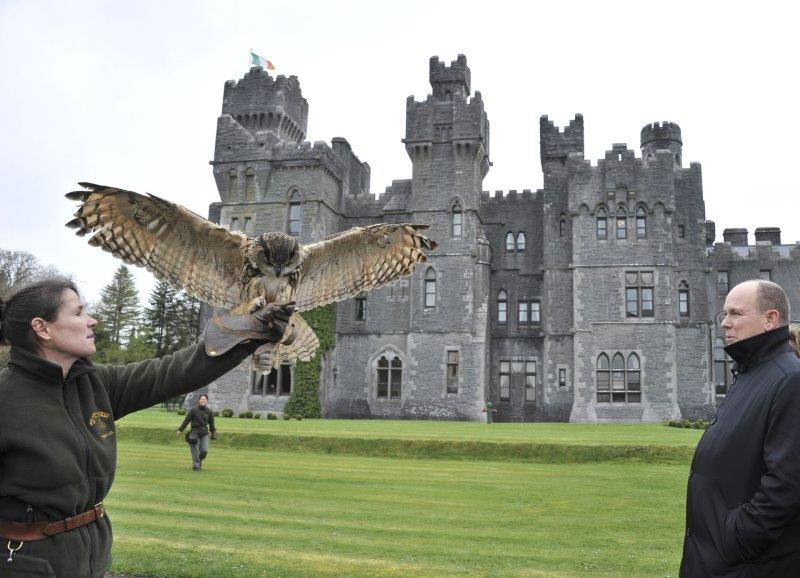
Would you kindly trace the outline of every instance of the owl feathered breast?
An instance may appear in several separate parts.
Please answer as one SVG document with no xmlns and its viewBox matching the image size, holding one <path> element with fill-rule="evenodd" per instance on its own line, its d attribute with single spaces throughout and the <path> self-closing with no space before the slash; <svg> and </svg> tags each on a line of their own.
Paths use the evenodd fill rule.
<svg viewBox="0 0 800 578">
<path fill-rule="evenodd" d="M 157 277 L 212 305 L 237 310 L 246 309 L 254 297 L 263 297 L 269 302 L 294 300 L 298 310 L 302 311 L 352 297 L 412 273 L 415 264 L 426 260 L 425 250 L 433 251 L 437 244 L 421 234 L 427 225 L 399 224 L 380 224 L 354 228 L 309 245 L 301 245 L 284 233 L 269 233 L 253 238 L 217 225 L 185 208 L 158 197 L 89 183 L 80 183 L 86 190 L 67 193 L 67 197 L 82 203 L 68 225 L 80 236 L 93 233 L 88 243 L 111 253 L 129 264 L 145 267 Z M 319 344 L 311 328 L 296 313 L 291 320 L 297 336 L 291 345 L 277 345 L 266 367 L 263 362 L 258 369 L 264 371 L 282 362 L 310 359 Z"/>
</svg>

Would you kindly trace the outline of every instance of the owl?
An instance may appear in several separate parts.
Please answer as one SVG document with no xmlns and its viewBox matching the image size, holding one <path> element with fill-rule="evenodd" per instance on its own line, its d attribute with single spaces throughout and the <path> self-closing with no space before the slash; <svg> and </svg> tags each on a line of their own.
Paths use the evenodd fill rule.
<svg viewBox="0 0 800 578">
<path fill-rule="evenodd" d="M 296 311 L 289 320 L 293 328 L 291 342 L 275 344 L 269 353 L 256 355 L 250 364 L 259 372 L 266 373 L 281 363 L 309 360 L 319 346 L 317 337 L 298 312 L 349 298 L 383 285 L 399 277 L 410 275 L 416 263 L 428 260 L 425 251 L 434 251 L 438 244 L 419 233 L 428 225 L 385 223 L 353 228 L 311 244 L 302 245 L 292 236 L 279 232 L 270 232 L 253 237 L 217 225 L 183 207 L 156 196 L 88 183 L 79 183 L 85 190 L 68 193 L 67 198 L 82 203 L 68 225 L 80 236 L 93 233 L 88 242 L 114 255 L 129 264 L 145 267 L 157 277 L 209 304 L 232 310 L 232 314 L 245 314 L 269 303 L 295 302 Z"/>
</svg>

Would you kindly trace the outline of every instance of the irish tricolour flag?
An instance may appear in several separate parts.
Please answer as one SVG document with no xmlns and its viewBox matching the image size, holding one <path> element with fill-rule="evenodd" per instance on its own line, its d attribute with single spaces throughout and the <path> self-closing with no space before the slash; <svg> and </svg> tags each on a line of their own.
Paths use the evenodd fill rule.
<svg viewBox="0 0 800 578">
<path fill-rule="evenodd" d="M 251 51 L 250 56 L 251 66 L 258 66 L 266 70 L 274 70 L 275 68 L 273 64 L 268 60 L 258 55 Z"/>
</svg>

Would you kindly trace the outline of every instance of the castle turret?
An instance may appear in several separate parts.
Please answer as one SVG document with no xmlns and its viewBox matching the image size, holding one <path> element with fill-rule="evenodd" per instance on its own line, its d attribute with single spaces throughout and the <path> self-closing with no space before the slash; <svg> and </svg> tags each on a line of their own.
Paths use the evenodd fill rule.
<svg viewBox="0 0 800 578">
<path fill-rule="evenodd" d="M 582 114 L 576 114 L 574 119 L 563 130 L 558 127 L 545 115 L 540 117 L 540 157 L 544 179 L 545 189 L 557 190 L 559 183 L 564 184 L 566 175 L 566 161 L 569 154 L 574 153 L 584 154 L 584 126 Z"/>
<path fill-rule="evenodd" d="M 656 122 L 644 126 L 641 131 L 641 151 L 643 159 L 648 160 L 655 158 L 655 152 L 658 150 L 669 150 L 672 152 L 676 167 L 681 167 L 682 157 L 682 149 L 681 130 L 678 124 L 666 121 L 660 122 Z"/>
<path fill-rule="evenodd" d="M 459 54 L 457 60 L 451 62 L 451 66 L 447 66 L 435 56 L 431 57 L 430 61 L 429 76 L 434 98 L 438 100 L 453 100 L 454 96 L 458 94 L 463 100 L 470 95 L 471 73 L 467 65 L 466 55 Z"/>
</svg>

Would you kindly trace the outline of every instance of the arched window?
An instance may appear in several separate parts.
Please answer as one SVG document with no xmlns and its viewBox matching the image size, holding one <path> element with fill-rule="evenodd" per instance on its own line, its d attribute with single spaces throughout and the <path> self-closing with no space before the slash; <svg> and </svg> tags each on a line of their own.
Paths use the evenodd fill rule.
<svg viewBox="0 0 800 578">
<path fill-rule="evenodd" d="M 299 192 L 296 190 L 292 192 L 289 198 L 288 227 L 288 233 L 293 236 L 299 239 L 301 227 L 301 201 Z"/>
<path fill-rule="evenodd" d="M 640 206 L 636 211 L 636 230 L 637 238 L 642 239 L 646 237 L 646 212 L 644 208 Z"/>
<path fill-rule="evenodd" d="M 425 275 L 425 283 L 424 285 L 425 289 L 424 302 L 426 308 L 431 308 L 436 306 L 436 271 L 431 267 L 429 267 Z"/>
<path fill-rule="evenodd" d="M 627 239 L 627 215 L 625 209 L 621 207 L 619 207 L 616 214 L 616 239 Z"/>
<path fill-rule="evenodd" d="M 513 252 L 515 248 L 515 242 L 514 235 L 512 232 L 508 232 L 506 236 L 506 242 L 505 240 L 506 250 L 508 252 Z"/>
<path fill-rule="evenodd" d="M 626 383 L 627 387 L 627 402 L 637 403 L 641 401 L 641 381 L 640 362 L 639 358 L 635 353 L 631 353 L 628 358 L 627 365 Z"/>
<path fill-rule="evenodd" d="M 499 290 L 497 298 L 497 317 L 498 323 L 503 324 L 507 323 L 507 304 L 508 300 L 507 293 L 503 290 Z"/>
<path fill-rule="evenodd" d="M 390 362 L 386 356 L 381 356 L 377 363 L 377 385 L 376 398 L 385 400 L 400 399 L 401 395 L 402 375 L 402 362 L 399 357 L 394 357 Z"/>
<path fill-rule="evenodd" d="M 462 209 L 460 204 L 457 200 L 452 208 L 452 237 L 458 237 L 462 236 Z"/>
<path fill-rule="evenodd" d="M 526 245 L 526 238 L 524 232 L 520 231 L 516 238 L 516 249 L 519 253 L 525 251 Z"/>
<path fill-rule="evenodd" d="M 565 234 L 565 228 L 566 224 L 565 215 L 564 213 L 561 213 L 560 217 L 559 228 L 559 236 L 564 238 Z"/>
<path fill-rule="evenodd" d="M 685 280 L 682 280 L 679 285 L 678 290 L 678 295 L 679 317 L 690 317 L 689 285 Z"/>
<path fill-rule="evenodd" d="M 611 377 L 612 401 L 624 401 L 625 391 L 625 361 L 623 357 L 620 353 L 616 353 L 612 359 L 612 373 Z"/>
<path fill-rule="evenodd" d="M 245 202 L 251 202 L 255 200 L 255 175 L 254 170 L 250 166 L 245 169 Z"/>
<path fill-rule="evenodd" d="M 597 400 L 599 402 L 610 402 L 610 371 L 609 358 L 605 353 L 601 353 L 598 357 L 597 361 L 596 378 Z"/>
<path fill-rule="evenodd" d="M 596 213 L 596 224 L 597 238 L 602 240 L 607 239 L 607 213 L 603 208 L 599 208 Z"/>
</svg>

